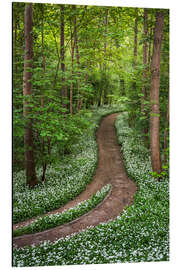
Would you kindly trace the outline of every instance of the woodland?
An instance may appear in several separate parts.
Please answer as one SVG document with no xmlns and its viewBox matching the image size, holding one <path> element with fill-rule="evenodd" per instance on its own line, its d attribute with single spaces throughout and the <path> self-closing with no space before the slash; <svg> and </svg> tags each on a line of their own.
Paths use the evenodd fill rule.
<svg viewBox="0 0 180 270">
<path fill-rule="evenodd" d="M 82 200 L 58 214 L 54 211 L 72 202 L 88 189 L 100 161 L 100 145 L 97 141 L 97 133 L 104 121 L 112 121 L 127 175 L 135 184 L 137 188 L 132 203 L 125 205 L 123 210 L 107 222 L 101 222 L 96 226 L 89 226 L 86 230 L 51 241 L 43 241 L 38 245 L 13 246 L 13 266 L 35 266 L 114 263 L 128 262 L 169 261 L 169 9 L 161 9 L 99 6 L 29 3 L 16 2 L 12 3 L 13 75 L 12 85 L 13 89 L 13 154 L 12 158 L 13 170 L 13 239 L 18 240 L 28 234 L 31 239 L 37 233 L 59 227 L 91 213 L 110 198 L 114 187 L 114 182 L 107 182 L 88 197 L 84 196 Z M 108 133 L 102 131 L 108 146 Z"/>
</svg>

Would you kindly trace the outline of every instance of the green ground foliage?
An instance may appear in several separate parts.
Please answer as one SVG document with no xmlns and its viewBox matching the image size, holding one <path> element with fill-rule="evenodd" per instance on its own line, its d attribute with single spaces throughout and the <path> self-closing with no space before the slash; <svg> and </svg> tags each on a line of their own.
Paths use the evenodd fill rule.
<svg viewBox="0 0 180 270">
<path fill-rule="evenodd" d="M 62 225 L 68 222 L 70 222 L 89 212 L 105 199 L 111 188 L 111 184 L 107 184 L 109 185 L 104 186 L 101 190 L 92 195 L 90 199 L 81 202 L 74 207 L 64 211 L 61 213 L 52 214 L 42 217 L 39 218 L 30 224 L 23 227 L 17 229 L 13 231 L 13 236 L 19 236 L 25 234 L 29 234 L 39 232 Z"/>
</svg>

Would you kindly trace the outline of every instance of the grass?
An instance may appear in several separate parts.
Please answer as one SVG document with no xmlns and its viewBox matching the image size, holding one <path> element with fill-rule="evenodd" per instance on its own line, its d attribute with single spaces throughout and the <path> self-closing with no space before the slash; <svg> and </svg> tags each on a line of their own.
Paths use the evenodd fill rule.
<svg viewBox="0 0 180 270">
<path fill-rule="evenodd" d="M 149 152 L 143 145 L 140 136 L 127 126 L 127 114 L 120 114 L 116 122 L 116 128 L 119 142 L 122 146 L 124 160 L 127 172 L 131 178 L 136 182 L 138 189 L 134 199 L 134 204 L 126 208 L 121 215 L 114 220 L 91 228 L 75 235 L 60 239 L 52 243 L 47 241 L 43 242 L 37 247 L 15 248 L 13 254 L 13 266 L 40 266 L 63 265 L 86 264 L 120 263 L 127 262 L 142 262 L 169 261 L 169 182 L 167 176 L 158 181 L 152 177 L 151 172 L 152 171 Z"/>
<path fill-rule="evenodd" d="M 91 198 L 82 202 L 78 204 L 73 208 L 67 210 L 59 214 L 53 214 L 46 216 L 38 218 L 37 220 L 26 226 L 17 229 L 13 231 L 13 236 L 20 236 L 24 234 L 29 234 L 37 232 L 40 232 L 54 227 L 62 225 L 66 223 L 74 220 L 87 213 L 97 206 L 98 204 L 102 202 L 109 192 L 111 188 L 111 185 L 107 184 L 109 185 L 104 186 L 101 190 L 96 192 Z"/>
</svg>

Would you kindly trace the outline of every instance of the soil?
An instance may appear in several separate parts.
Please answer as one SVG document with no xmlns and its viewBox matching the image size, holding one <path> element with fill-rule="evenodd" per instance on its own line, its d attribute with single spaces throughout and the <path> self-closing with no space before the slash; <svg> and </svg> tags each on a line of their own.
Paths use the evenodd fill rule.
<svg viewBox="0 0 180 270">
<path fill-rule="evenodd" d="M 54 241 L 62 237 L 76 233 L 85 229 L 91 226 L 97 226 L 99 223 L 106 222 L 120 215 L 120 214 L 126 206 L 133 203 L 133 197 L 137 189 L 135 182 L 129 179 L 126 172 L 123 164 L 122 155 L 120 151 L 120 147 L 117 142 L 116 131 L 115 133 L 114 123 L 118 113 L 117 113 L 104 117 L 102 120 L 96 134 L 99 151 L 98 156 L 98 165 L 95 174 L 91 183 L 87 185 L 86 189 L 78 196 L 73 200 L 69 202 L 64 206 L 54 211 L 49 212 L 46 215 L 54 213 L 60 213 L 66 209 L 72 208 L 78 203 L 89 198 L 100 189 L 107 184 L 111 184 L 112 186 L 110 193 L 101 204 L 88 213 L 71 222 L 45 231 L 33 234 L 25 235 L 13 238 L 13 245 L 17 247 L 23 247 L 27 245 L 39 245 L 43 241 L 47 240 Z M 13 229 L 26 225 L 35 220 L 36 218 L 13 225 Z"/>
</svg>

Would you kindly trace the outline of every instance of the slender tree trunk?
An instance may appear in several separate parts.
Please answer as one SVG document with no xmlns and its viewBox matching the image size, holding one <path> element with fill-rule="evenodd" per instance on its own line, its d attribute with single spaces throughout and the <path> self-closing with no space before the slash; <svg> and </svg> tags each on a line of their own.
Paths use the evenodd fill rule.
<svg viewBox="0 0 180 270">
<path fill-rule="evenodd" d="M 14 58 L 15 64 L 14 62 L 15 68 L 15 74 L 17 74 L 17 62 L 16 64 L 17 58 L 17 52 L 16 54 L 17 50 L 17 22 L 15 17 L 14 28 L 14 44 L 13 42 L 14 46 L 13 51 Z"/>
<path fill-rule="evenodd" d="M 144 38 L 145 40 L 143 46 L 143 63 L 145 67 L 144 66 L 143 77 L 143 81 L 142 94 L 143 94 L 141 102 L 141 111 L 143 115 L 145 112 L 145 103 L 144 103 L 146 99 L 146 85 L 147 69 L 147 39 L 148 27 L 147 23 L 148 17 L 147 9 L 144 9 Z"/>
<path fill-rule="evenodd" d="M 72 116 L 73 112 L 73 83 L 71 83 L 70 90 L 70 113 Z"/>
<path fill-rule="evenodd" d="M 151 78 L 150 99 L 151 108 L 150 125 L 150 139 L 151 155 L 151 159 L 153 172 L 155 172 L 160 173 L 162 168 L 161 167 L 160 144 L 159 128 L 160 122 L 159 97 L 160 77 L 160 59 L 161 47 L 163 31 L 164 15 L 162 11 L 157 11 L 156 16 L 156 20 L 154 36 L 153 53 L 152 57 L 151 72 Z"/>
<path fill-rule="evenodd" d="M 56 87 L 57 80 L 58 74 L 58 72 L 60 64 L 60 59 L 59 57 L 58 62 L 56 68 L 56 72 L 54 77 L 53 86 L 54 90 Z"/>
<path fill-rule="evenodd" d="M 153 31 L 152 25 L 151 25 L 150 32 L 149 44 L 148 53 L 148 65 L 150 68 L 151 60 L 151 39 Z M 153 22 L 153 14 L 151 17 L 151 23 Z"/>
<path fill-rule="evenodd" d="M 169 120 L 169 97 L 168 100 L 167 108 L 166 121 L 165 125 L 164 138 L 164 161 L 163 159 L 164 163 L 165 165 L 168 161 L 168 155 L 167 151 L 168 145 L 168 136 L 169 132 L 168 134 Z"/>
<path fill-rule="evenodd" d="M 106 56 L 107 44 L 107 33 L 108 19 L 108 9 L 106 9 L 105 12 L 104 25 L 105 25 L 104 40 L 104 60 L 105 61 Z M 104 61 L 104 69 L 105 71 L 106 69 L 106 63 Z"/>
<path fill-rule="evenodd" d="M 100 88 L 100 90 L 98 102 L 98 107 L 102 106 L 101 105 L 102 100 L 101 102 L 102 99 L 102 88 Z"/>
<path fill-rule="evenodd" d="M 43 80 L 45 75 L 46 62 L 44 50 L 44 8 L 42 3 L 41 10 L 42 15 L 41 30 L 41 46 L 42 60 L 42 64 L 43 76 Z M 44 100 L 43 87 L 41 87 L 41 106 L 44 107 Z"/>
<path fill-rule="evenodd" d="M 75 47 L 76 57 L 76 61 L 78 66 L 78 70 L 80 68 L 80 58 L 79 51 L 78 36 L 77 21 L 76 15 L 74 15 L 74 37 Z M 78 95 L 77 93 L 78 98 L 77 103 L 77 110 L 79 111 L 81 108 L 82 104 L 82 100 L 80 91 L 79 82 L 79 78 L 77 81 L 77 89 Z M 76 10 L 76 6 L 74 5 L 71 7 L 75 10 L 74 11 Z M 78 75 L 80 75 L 79 71 L 78 71 Z"/>
<path fill-rule="evenodd" d="M 72 78 L 73 80 L 74 68 L 74 45 L 73 34 L 71 30 L 71 60 L 72 74 Z M 71 83 L 70 92 L 70 113 L 72 116 L 73 112 L 73 82 Z"/>
<path fill-rule="evenodd" d="M 62 79 L 62 86 L 61 90 L 62 100 L 62 106 L 67 109 L 67 88 L 65 84 L 65 69 L 66 71 L 65 64 L 65 58 L 64 35 L 64 5 L 61 5 L 60 9 L 61 19 L 61 27 L 60 44 L 60 53 L 61 63 Z"/>
<path fill-rule="evenodd" d="M 44 80 L 45 74 L 46 62 L 44 50 L 44 8 L 42 3 L 41 8 L 42 21 L 41 24 L 41 47 L 42 51 L 41 49 L 42 57 L 42 68 L 43 72 L 42 76 Z M 45 181 L 45 177 L 47 165 L 46 161 L 43 161 L 43 166 L 42 164 L 43 171 L 41 179 L 41 181 Z M 43 88 L 41 85 L 41 107 L 44 108 L 44 97 Z M 46 139 L 42 138 L 42 151 L 45 156 L 45 140 Z"/>
<path fill-rule="evenodd" d="M 120 83 L 121 95 L 124 96 L 126 95 L 125 90 L 125 88 L 124 79 L 121 79 L 120 77 Z"/>
<path fill-rule="evenodd" d="M 138 34 L 138 10 L 136 7 L 135 12 L 135 16 L 134 33 L 134 57 L 133 62 L 132 64 L 134 69 L 136 69 L 137 63 L 137 50 Z M 132 108 L 130 113 L 129 120 L 129 124 L 132 128 L 133 127 L 135 126 L 136 118 L 136 113 L 134 109 L 135 108 Z M 136 93 L 136 87 L 137 89 L 136 83 L 137 82 L 133 80 L 132 83 L 132 97 L 136 95 L 133 94 Z M 133 101 L 133 98 L 132 99 Z"/>
<path fill-rule="evenodd" d="M 137 41 L 138 27 L 138 10 L 136 7 L 135 12 L 135 18 L 134 33 L 134 67 L 136 66 L 137 60 Z"/>
<path fill-rule="evenodd" d="M 144 66 L 143 77 L 142 96 L 141 101 L 141 110 L 142 116 L 146 116 L 145 103 L 145 102 L 147 99 L 146 79 L 147 77 L 147 47 L 148 29 L 148 12 L 146 8 L 144 10 L 144 37 L 143 52 L 143 62 Z M 147 136 L 146 136 L 148 131 L 146 127 L 143 126 L 142 130 L 144 137 L 144 141 L 147 142 Z"/>
<path fill-rule="evenodd" d="M 89 96 L 86 100 L 85 108 L 86 106 L 87 110 L 90 106 L 91 104 L 92 106 L 92 97 L 89 98 Z M 85 76 L 85 84 L 87 87 L 88 81 L 88 73 L 86 73 Z M 86 67 L 88 68 L 89 64 L 87 59 Z"/>
<path fill-rule="evenodd" d="M 31 113 L 31 109 L 32 108 L 28 107 L 29 102 L 26 99 L 27 96 L 31 96 L 32 94 L 32 78 L 33 56 L 33 39 L 32 35 L 33 23 L 33 15 L 32 4 L 25 4 L 24 25 L 25 43 L 24 66 L 23 89 L 23 95 L 25 99 L 24 101 L 23 112 L 25 120 L 24 140 L 25 152 L 25 160 L 26 174 L 27 184 L 32 187 L 37 184 L 37 179 L 35 169 L 34 154 L 33 150 L 34 148 L 33 141 L 33 137 L 32 120 L 29 114 Z"/>
<path fill-rule="evenodd" d="M 104 42 L 104 62 L 103 69 L 105 73 L 106 76 L 106 59 L 107 43 L 107 35 L 108 19 L 108 9 L 106 9 L 105 12 L 105 16 L 104 21 L 105 27 Z M 106 84 L 104 87 L 104 104 L 108 104 L 107 93 Z"/>
<path fill-rule="evenodd" d="M 77 19 L 75 14 L 74 19 L 74 36 L 75 46 L 76 56 L 76 60 L 79 67 L 80 64 L 80 58 L 79 51 L 78 38 L 78 34 L 77 23 Z M 76 8 L 76 7 L 74 4 L 73 7 L 74 11 Z"/>
</svg>

